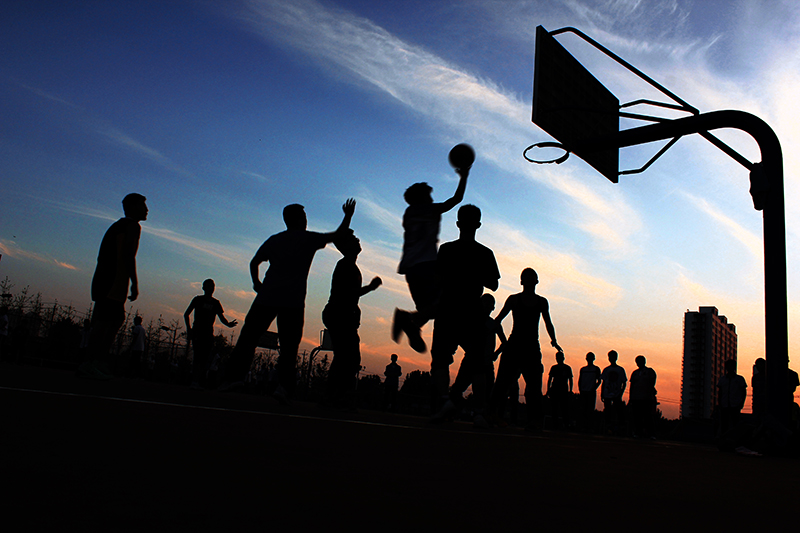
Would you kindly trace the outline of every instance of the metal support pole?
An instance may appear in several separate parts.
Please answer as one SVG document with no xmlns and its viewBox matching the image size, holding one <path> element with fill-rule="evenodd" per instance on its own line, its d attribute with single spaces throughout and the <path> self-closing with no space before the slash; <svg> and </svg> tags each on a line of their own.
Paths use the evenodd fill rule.
<svg viewBox="0 0 800 533">
<path fill-rule="evenodd" d="M 693 133 L 702 134 L 714 129 L 729 128 L 739 129 L 751 135 L 758 144 L 761 152 L 763 172 L 768 189 L 763 198 L 763 216 L 765 299 L 765 357 L 767 361 L 767 412 L 784 426 L 788 426 L 790 411 L 787 383 L 788 365 L 788 330 L 785 214 L 782 153 L 780 143 L 773 130 L 761 119 L 744 111 L 727 110 L 706 113 L 626 130 L 600 138 L 588 140 L 569 148 L 574 151 L 617 149 L 682 136 Z"/>
</svg>

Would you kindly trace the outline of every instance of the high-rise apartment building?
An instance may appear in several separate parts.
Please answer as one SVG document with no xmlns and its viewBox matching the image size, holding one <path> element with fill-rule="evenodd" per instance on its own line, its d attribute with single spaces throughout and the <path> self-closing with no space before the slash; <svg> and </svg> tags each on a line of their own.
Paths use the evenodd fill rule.
<svg viewBox="0 0 800 533">
<path fill-rule="evenodd" d="M 726 317 L 718 314 L 717 307 L 699 307 L 699 312 L 687 311 L 684 317 L 682 382 L 681 389 L 681 418 L 710 418 L 717 401 L 717 384 L 724 371 L 725 360 L 737 359 L 737 336 L 735 326 L 727 322 Z"/>
</svg>

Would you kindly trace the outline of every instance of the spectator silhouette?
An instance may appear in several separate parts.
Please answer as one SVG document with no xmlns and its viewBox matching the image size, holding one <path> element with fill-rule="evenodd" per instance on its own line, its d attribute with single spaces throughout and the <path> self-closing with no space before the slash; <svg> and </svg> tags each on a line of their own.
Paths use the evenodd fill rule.
<svg viewBox="0 0 800 533">
<path fill-rule="evenodd" d="M 536 286 L 539 281 L 537 273 L 531 268 L 526 268 L 521 273 L 520 282 L 523 287 L 523 292 L 509 296 L 495 320 L 500 324 L 510 312 L 513 317 L 513 328 L 507 342 L 501 347 L 502 351 L 491 402 L 492 412 L 499 420 L 502 416 L 510 385 L 518 381 L 520 376 L 524 376 L 526 385 L 525 394 L 527 414 L 527 429 L 538 429 L 541 420 L 542 384 L 543 372 L 542 357 L 539 341 L 539 318 L 543 320 L 553 347 L 562 352 L 557 342 L 555 331 L 549 312 L 549 304 L 546 298 L 536 294 Z"/>
<path fill-rule="evenodd" d="M 655 385 L 657 377 L 654 370 L 646 366 L 646 359 L 643 355 L 639 355 L 634 359 L 638 368 L 632 372 L 630 379 L 629 402 L 633 420 L 634 437 L 655 437 L 654 424 L 656 415 L 657 401 Z"/>
<path fill-rule="evenodd" d="M 586 357 L 587 365 L 580 369 L 578 385 L 579 391 L 580 417 L 585 429 L 590 429 L 596 406 L 596 392 L 602 382 L 601 377 L 601 369 L 594 364 L 595 356 L 594 352 L 587 352 Z"/>
<path fill-rule="evenodd" d="M 141 231 L 140 222 L 146 220 L 148 213 L 145 196 L 135 193 L 130 193 L 122 201 L 125 216 L 112 224 L 105 234 L 101 242 L 91 288 L 91 295 L 94 305 L 89 346 L 90 360 L 80 365 L 77 372 L 79 376 L 97 379 L 110 379 L 109 352 L 117 332 L 125 320 L 125 300 L 135 301 L 139 293 L 136 265 L 136 259 Z"/>
<path fill-rule="evenodd" d="M 0 361 L 5 360 L 7 348 L 10 322 L 8 315 L 8 310 L 6 306 L 2 306 L 0 309 Z"/>
<path fill-rule="evenodd" d="M 214 341 L 214 324 L 218 316 L 225 326 L 232 328 L 238 324 L 237 320 L 228 321 L 224 315 L 224 311 L 220 301 L 212 296 L 215 290 L 215 283 L 213 279 L 206 279 L 202 285 L 204 294 L 194 297 L 187 308 L 184 314 L 187 336 L 187 340 L 191 341 L 193 350 L 191 388 L 196 389 L 201 389 L 208 384 L 206 379 L 211 359 Z M 191 317 L 194 312 L 194 322 L 192 326 Z"/>
<path fill-rule="evenodd" d="M 333 407 L 356 407 L 348 398 L 355 392 L 358 372 L 361 368 L 360 339 L 358 332 L 360 324 L 361 312 L 358 304 L 360 297 L 378 288 L 382 282 L 381 278 L 375 276 L 368 285 L 362 286 L 362 274 L 356 263 L 358 256 L 362 250 L 359 240 L 350 229 L 336 237 L 332 243 L 344 255 L 336 264 L 332 277 L 329 300 L 322 313 L 323 322 L 329 333 L 333 349 L 333 357 L 328 374 L 325 403 Z"/>
<path fill-rule="evenodd" d="M 296 385 L 296 357 L 303 330 L 305 298 L 307 289 L 307 279 L 315 253 L 324 247 L 349 227 L 356 205 L 355 199 L 348 199 L 343 206 L 344 217 L 338 229 L 330 234 L 307 231 L 307 219 L 304 207 L 298 204 L 292 204 L 285 207 L 282 213 L 287 230 L 272 236 L 263 243 L 250 263 L 249 268 L 254 290 L 257 294 L 246 316 L 241 332 L 227 364 L 224 380 L 218 390 L 226 391 L 240 388 L 249 369 L 259 340 L 276 318 L 280 349 L 277 368 L 277 386 L 272 395 L 281 403 L 286 404 Z M 259 266 L 265 262 L 270 264 L 261 282 L 259 279 Z"/>
<path fill-rule="evenodd" d="M 604 404 L 604 418 L 606 425 L 606 430 L 618 434 L 620 433 L 624 424 L 625 412 L 625 405 L 622 397 L 627 385 L 627 375 L 624 369 L 617 364 L 618 354 L 615 350 L 608 351 L 608 360 L 610 364 L 604 369 L 601 375 L 602 382 L 601 391 L 601 399 Z"/>
<path fill-rule="evenodd" d="M 87 318 L 83 320 L 82 326 L 80 330 L 80 342 L 79 347 L 80 357 L 82 362 L 89 361 L 90 359 L 88 354 L 89 346 L 89 342 L 91 331 L 91 320 Z"/>
<path fill-rule="evenodd" d="M 725 362 L 725 373 L 718 381 L 719 434 L 721 441 L 726 441 L 729 439 L 728 432 L 734 429 L 738 423 L 741 410 L 745 404 L 747 384 L 744 378 L 736 372 L 737 363 L 735 359 L 730 359 Z"/>
<path fill-rule="evenodd" d="M 128 375 L 132 377 L 138 377 L 142 374 L 141 370 L 144 362 L 144 357 L 146 334 L 144 327 L 142 325 L 143 320 L 141 316 L 136 315 L 133 320 L 134 324 L 131 333 L 130 357 L 127 370 Z"/>
<path fill-rule="evenodd" d="M 463 377 L 461 382 L 468 380 L 472 383 L 475 413 L 474 424 L 479 427 L 488 427 L 484 414 L 486 406 L 486 369 L 488 362 L 485 346 L 484 324 L 486 314 L 482 311 L 481 298 L 484 289 L 497 290 L 500 274 L 493 252 L 487 247 L 477 242 L 474 236 L 481 225 L 481 210 L 473 205 L 464 205 L 459 209 L 457 223 L 459 230 L 459 240 L 442 244 L 437 255 L 437 268 L 441 289 L 441 294 L 434 325 L 431 353 L 431 375 L 436 392 L 440 399 L 446 399 L 442 409 L 433 417 L 434 421 L 443 420 L 456 411 L 456 405 L 463 399 L 462 392 L 454 388 L 448 395 L 449 379 L 449 367 L 454 361 L 453 356 L 460 345 L 464 351 L 461 370 Z"/>
<path fill-rule="evenodd" d="M 425 182 L 412 184 L 404 193 L 404 198 L 408 205 L 403 216 L 404 239 L 402 256 L 397 272 L 405 276 L 416 310 L 412 312 L 396 309 L 392 327 L 392 337 L 395 342 L 399 342 L 400 334 L 405 333 L 412 348 L 419 353 L 426 352 L 426 347 L 420 332 L 421 327 L 434 317 L 440 290 L 437 284 L 437 246 L 442 214 L 452 209 L 463 200 L 470 167 L 454 169 L 460 176 L 459 183 L 453 196 L 444 202 L 434 203 L 432 196 L 432 188 Z"/>
<path fill-rule="evenodd" d="M 569 413 L 569 402 L 572 394 L 573 384 L 573 376 L 572 369 L 565 362 L 565 354 L 560 351 L 555 354 L 556 364 L 550 368 L 547 386 L 547 394 L 551 404 L 551 410 L 556 428 L 562 426 L 568 427 L 570 422 Z"/>
<path fill-rule="evenodd" d="M 402 370 L 400 366 L 397 362 L 398 358 L 397 354 L 391 354 L 391 362 L 386 366 L 384 374 L 385 378 L 384 383 L 384 409 L 388 411 L 393 411 L 396 409 L 397 397 L 399 386 L 399 379 L 402 374 Z"/>
<path fill-rule="evenodd" d="M 763 358 L 757 358 L 753 367 L 753 373 L 751 381 L 752 391 L 752 412 L 757 422 L 761 423 L 764 419 L 764 415 L 766 411 L 766 360 Z"/>
<path fill-rule="evenodd" d="M 798 386 L 800 386 L 800 377 L 797 372 L 790 368 L 787 368 L 787 391 L 788 395 L 787 400 L 789 402 L 790 410 L 790 429 L 795 433 L 799 424 L 800 426 L 800 407 L 795 401 L 794 396 Z"/>
</svg>

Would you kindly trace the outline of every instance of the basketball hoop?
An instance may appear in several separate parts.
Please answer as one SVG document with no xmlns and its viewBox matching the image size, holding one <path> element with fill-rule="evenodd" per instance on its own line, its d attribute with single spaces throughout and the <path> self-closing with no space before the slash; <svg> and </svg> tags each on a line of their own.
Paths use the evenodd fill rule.
<svg viewBox="0 0 800 533">
<path fill-rule="evenodd" d="M 529 162 L 537 164 L 560 164 L 567 160 L 571 152 L 562 144 L 558 142 L 548 141 L 536 143 L 526 148 L 523 152 L 523 157 Z M 527 152 L 534 148 L 558 148 L 566 151 L 563 155 L 557 158 L 549 160 L 539 160 L 533 159 L 527 156 Z"/>
</svg>

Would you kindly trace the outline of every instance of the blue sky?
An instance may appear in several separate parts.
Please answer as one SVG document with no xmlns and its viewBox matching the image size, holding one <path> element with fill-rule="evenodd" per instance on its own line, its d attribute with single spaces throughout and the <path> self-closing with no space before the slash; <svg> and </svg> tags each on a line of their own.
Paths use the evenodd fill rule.
<svg viewBox="0 0 800 533">
<path fill-rule="evenodd" d="M 664 411 L 676 416 L 679 396 L 683 312 L 714 304 L 738 327 L 741 373 L 749 378 L 753 359 L 763 355 L 763 261 L 760 214 L 752 209 L 747 171 L 698 136 L 684 138 L 645 173 L 612 184 L 574 156 L 562 165 L 532 166 L 520 157 L 525 146 L 550 137 L 530 122 L 535 27 L 576 26 L 703 111 L 738 109 L 758 115 L 776 130 L 784 149 L 789 274 L 790 356 L 798 349 L 798 278 L 796 268 L 799 216 L 796 146 L 800 140 L 796 95 L 800 92 L 800 8 L 793 2 L 722 1 L 338 2 L 256 0 L 224 2 L 4 2 L 0 7 L 0 276 L 43 293 L 45 298 L 88 308 L 90 282 L 99 241 L 110 222 L 121 216 L 120 199 L 130 191 L 146 194 L 150 208 L 138 254 L 141 295 L 133 307 L 143 314 L 178 318 L 205 278 L 212 277 L 229 317 L 243 318 L 253 298 L 246 264 L 266 237 L 283 229 L 280 212 L 288 202 L 306 205 L 311 230 L 330 231 L 338 225 L 346 197 L 359 200 L 353 226 L 364 247 L 360 262 L 365 279 L 380 274 L 385 286 L 363 298 L 362 355 L 368 371 L 381 373 L 391 353 L 399 353 L 404 372 L 427 368 L 430 360 L 390 341 L 388 327 L 393 308 L 412 306 L 403 279 L 395 273 L 402 243 L 403 190 L 418 180 L 432 184 L 436 200 L 449 197 L 458 182 L 445 157 L 453 144 L 468 141 L 478 152 L 464 200 L 484 210 L 478 239 L 496 252 L 502 275 L 497 304 L 519 289 L 519 272 L 529 265 L 541 274 L 539 292 L 550 299 L 554 324 L 573 370 L 582 366 L 585 351 L 619 350 L 621 363 L 633 370 L 633 357 L 642 352 L 657 371 Z M 655 95 L 650 88 L 571 35 L 558 37 L 622 102 Z M 331 246 L 317 255 L 309 281 L 304 348 L 314 347 L 337 253 Z M 718 134 L 753 162 L 760 159 L 756 144 L 743 132 L 723 131 Z M 638 168 L 659 148 L 654 145 L 622 150 L 620 168 Z M 443 217 L 441 241 L 456 239 L 455 212 Z"/>
</svg>

